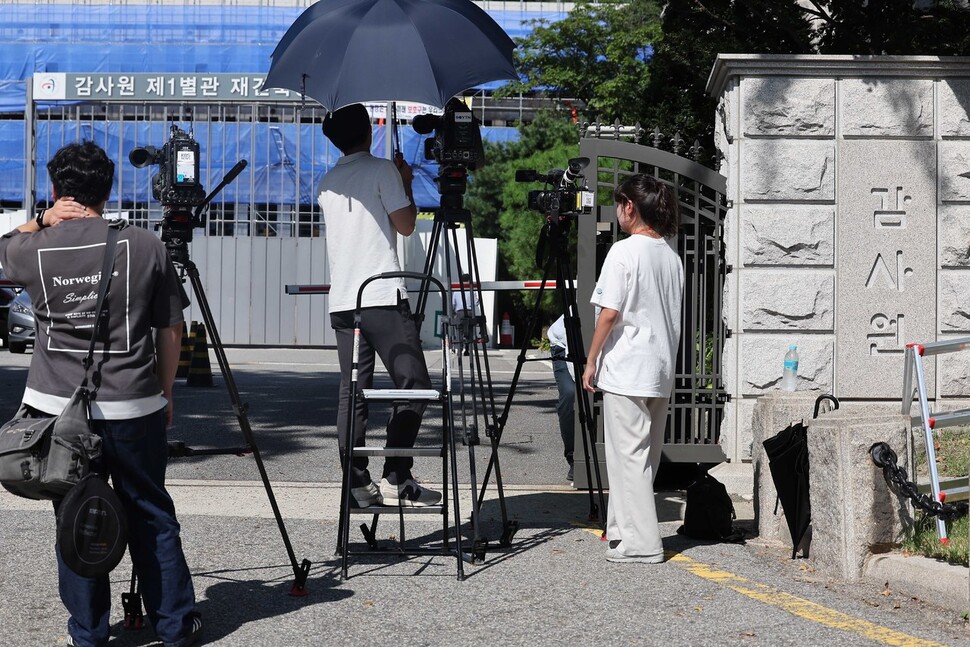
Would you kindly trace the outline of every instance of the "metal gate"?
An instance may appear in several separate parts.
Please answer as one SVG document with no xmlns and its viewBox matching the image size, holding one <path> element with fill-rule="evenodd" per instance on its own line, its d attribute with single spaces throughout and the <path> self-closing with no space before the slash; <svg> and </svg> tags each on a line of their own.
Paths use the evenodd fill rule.
<svg viewBox="0 0 970 647">
<path fill-rule="evenodd" d="M 205 226 L 195 230 L 190 256 L 198 268 L 224 343 L 246 345 L 336 345 L 327 314 L 328 296 L 311 299 L 285 294 L 284 284 L 329 284 L 324 222 L 316 203 L 315 187 L 341 155 L 318 127 L 326 111 L 287 90 L 262 89 L 264 75 L 235 73 L 44 73 L 35 75 L 28 84 L 24 144 L 25 171 L 22 177 L 1 176 L 0 195 L 15 194 L 27 210 L 47 206 L 51 197 L 46 164 L 57 149 L 70 142 L 90 139 L 102 147 L 115 162 L 115 183 L 105 212 L 153 230 L 163 222 L 163 207 L 152 196 L 151 179 L 158 167 L 136 169 L 127 161 L 131 149 L 148 145 L 160 148 L 169 140 L 172 124 L 193 132 L 201 153 L 200 179 L 206 190 L 212 191 L 241 158 L 250 163 L 209 205 Z M 415 172 L 415 197 L 438 199 L 433 181 L 438 167 L 423 157 L 423 137 L 409 128 L 398 131 L 400 145 Z M 373 129 L 374 145 L 391 155 L 391 128 L 380 124 Z M 410 119 L 422 106 L 398 102 L 398 120 Z M 400 240 L 399 250 L 405 263 L 415 244 Z M 386 114 L 386 105 L 368 104 L 376 118 Z M 201 315 L 194 304 L 187 316 L 195 320 Z M 491 129 L 496 139 L 504 136 L 500 129 Z"/>
<path fill-rule="evenodd" d="M 723 222 L 726 211 L 726 178 L 690 159 L 646 145 L 597 137 L 584 137 L 580 143 L 580 155 L 592 160 L 586 172 L 589 188 L 597 193 L 593 217 L 580 217 L 578 229 L 578 292 L 580 296 L 591 294 L 605 254 L 619 233 L 612 194 L 613 189 L 631 174 L 644 173 L 653 176 L 671 187 L 678 199 L 681 211 L 681 227 L 677 248 L 685 266 L 685 289 L 681 341 L 663 451 L 665 459 L 674 462 L 720 463 L 727 459 L 718 443 L 724 405 L 728 398 L 722 380 L 722 352 L 728 331 L 722 316 L 722 296 L 727 268 L 724 261 Z M 585 346 L 589 347 L 594 326 L 593 311 L 586 298 L 579 298 Z M 598 432 L 602 438 L 602 422 L 597 422 Z"/>
<path fill-rule="evenodd" d="M 45 162 L 65 143 L 90 139 L 105 149 L 115 163 L 115 183 L 105 211 L 148 229 L 158 229 L 163 219 L 163 208 L 152 196 L 151 179 L 159 167 L 137 169 L 127 161 L 132 148 L 149 145 L 160 149 L 169 139 L 171 124 L 192 132 L 201 149 L 201 184 L 211 192 L 240 158 L 250 163 L 237 179 L 217 195 L 207 210 L 205 226 L 195 230 L 190 256 L 198 267 L 222 340 L 228 344 L 257 345 L 334 345 L 324 299 L 297 299 L 283 293 L 285 282 L 329 282 L 323 221 L 315 206 L 314 185 L 326 170 L 328 161 L 339 156 L 319 130 L 323 110 L 287 97 L 257 96 L 258 79 L 250 75 L 102 75 L 65 75 L 54 79 L 78 93 L 90 76 L 92 94 L 98 85 L 113 88 L 109 96 L 84 101 L 75 96 L 51 100 L 34 95 L 35 85 L 28 85 L 28 103 L 25 115 L 25 150 L 24 204 L 27 209 L 46 206 L 51 197 Z M 195 99 L 127 97 L 120 90 L 127 83 L 134 94 L 146 82 L 160 94 L 195 90 Z M 246 100 L 202 99 L 204 85 L 246 94 Z M 188 319 L 202 319 L 194 298 Z"/>
</svg>

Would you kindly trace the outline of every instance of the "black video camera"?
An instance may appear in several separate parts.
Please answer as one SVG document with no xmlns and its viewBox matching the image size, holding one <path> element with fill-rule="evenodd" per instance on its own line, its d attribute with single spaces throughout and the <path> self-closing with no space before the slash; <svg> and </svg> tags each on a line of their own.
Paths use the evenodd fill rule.
<svg viewBox="0 0 970 647">
<path fill-rule="evenodd" d="M 202 204 L 206 196 L 200 180 L 200 146 L 191 133 L 187 133 L 173 124 L 169 141 L 160 150 L 151 146 L 147 146 L 133 149 L 129 155 L 129 160 L 133 166 L 140 168 L 150 165 L 158 165 L 160 171 L 152 177 L 152 196 L 165 207 L 191 208 Z"/>
<path fill-rule="evenodd" d="M 593 194 L 588 191 L 585 182 L 585 177 L 582 172 L 590 162 L 589 158 L 574 158 L 569 160 L 567 169 L 554 169 L 543 175 L 533 170 L 520 169 L 516 171 L 515 178 L 516 182 L 543 182 L 555 188 L 542 190 L 531 190 L 528 195 L 528 209 L 546 214 L 554 214 L 564 216 L 590 213 L 593 205 Z"/>
<path fill-rule="evenodd" d="M 420 134 L 428 134 L 434 131 L 434 137 L 425 140 L 425 159 L 434 160 L 443 167 L 460 167 L 467 170 L 477 170 L 483 167 L 485 162 L 484 150 L 479 123 L 465 103 L 459 99 L 453 98 L 448 101 L 441 116 L 429 114 L 417 115 L 411 123 L 415 131 Z"/>
</svg>

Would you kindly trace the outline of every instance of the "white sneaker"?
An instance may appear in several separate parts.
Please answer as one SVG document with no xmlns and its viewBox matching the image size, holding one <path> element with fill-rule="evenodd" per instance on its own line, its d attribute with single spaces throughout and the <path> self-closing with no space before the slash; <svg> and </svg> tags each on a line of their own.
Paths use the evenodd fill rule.
<svg viewBox="0 0 970 647">
<path fill-rule="evenodd" d="M 382 494 L 375 483 L 370 482 L 363 486 L 350 489 L 353 501 L 351 503 L 352 507 L 361 508 L 366 508 L 372 505 L 380 505 L 382 502 Z"/>
<path fill-rule="evenodd" d="M 627 555 L 623 554 L 616 548 L 608 548 L 606 552 L 606 560 L 615 563 L 635 563 L 658 564 L 662 564 L 664 560 L 664 555 L 659 555 L 641 556 Z"/>
<path fill-rule="evenodd" d="M 422 487 L 413 479 L 408 479 L 396 486 L 390 483 L 387 479 L 382 478 L 380 488 L 380 493 L 383 498 L 383 505 L 388 506 L 411 507 L 424 507 L 438 505 L 441 500 L 441 493 Z"/>
</svg>

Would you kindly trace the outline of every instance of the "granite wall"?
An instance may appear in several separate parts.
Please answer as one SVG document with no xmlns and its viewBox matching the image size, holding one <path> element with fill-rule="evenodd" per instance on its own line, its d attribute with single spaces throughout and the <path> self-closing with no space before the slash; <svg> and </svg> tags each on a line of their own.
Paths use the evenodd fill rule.
<svg viewBox="0 0 970 647">
<path fill-rule="evenodd" d="M 734 268 L 727 278 L 724 316 L 732 333 L 725 350 L 724 380 L 731 397 L 720 438 L 731 462 L 751 460 L 751 418 L 756 399 L 779 388 L 784 354 L 790 344 L 797 344 L 800 357 L 799 390 L 831 393 L 844 400 L 887 401 L 901 399 L 903 345 L 970 335 L 970 58 L 721 55 L 714 66 L 707 90 L 719 99 L 716 127 L 717 146 L 724 159 L 720 170 L 728 179 L 729 211 L 725 228 L 726 262 Z M 957 399 L 970 397 L 970 353 L 957 353 L 928 362 L 928 377 L 934 397 Z"/>
</svg>

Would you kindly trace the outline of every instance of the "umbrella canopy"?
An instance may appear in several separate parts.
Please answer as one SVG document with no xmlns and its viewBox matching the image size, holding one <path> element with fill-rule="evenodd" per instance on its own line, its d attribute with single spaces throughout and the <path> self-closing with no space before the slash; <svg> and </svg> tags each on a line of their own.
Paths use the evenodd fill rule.
<svg viewBox="0 0 970 647">
<path fill-rule="evenodd" d="M 299 92 L 314 99 L 331 111 L 353 103 L 388 100 L 412 101 L 443 108 L 448 99 L 471 87 L 488 81 L 517 78 L 512 61 L 513 41 L 489 15 L 470 0 L 320 0 L 305 11 L 288 29 L 272 54 L 272 61 L 265 85 Z"/>
<path fill-rule="evenodd" d="M 785 515 L 793 544 L 792 559 L 796 557 L 797 551 L 811 523 L 809 488 L 809 458 L 807 444 L 807 427 L 800 422 L 789 426 L 773 437 L 764 441 L 763 445 L 769 461 L 769 469 Z M 803 555 L 808 557 L 808 549 L 805 548 Z"/>
</svg>

